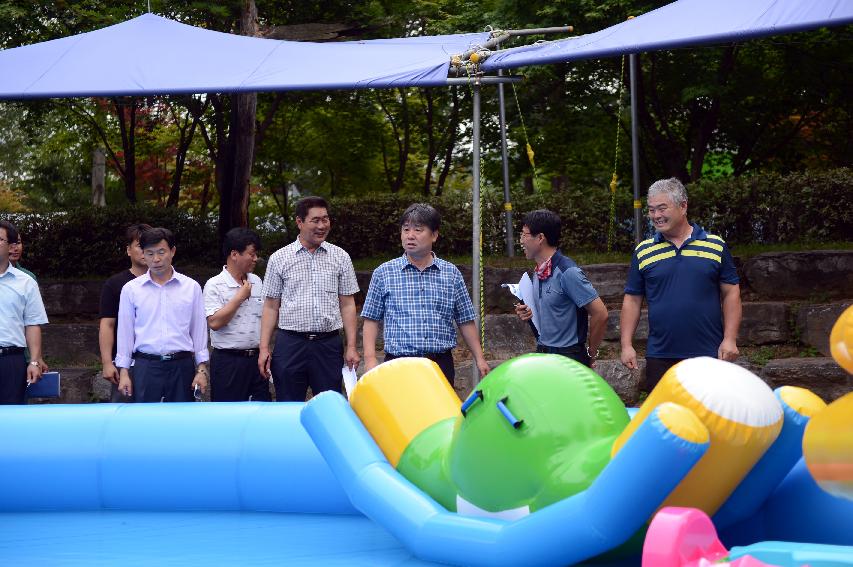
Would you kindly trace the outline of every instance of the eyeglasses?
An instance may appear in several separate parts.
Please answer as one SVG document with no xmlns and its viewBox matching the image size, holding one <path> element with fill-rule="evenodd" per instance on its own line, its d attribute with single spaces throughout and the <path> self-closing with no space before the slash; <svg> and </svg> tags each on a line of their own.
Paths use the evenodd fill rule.
<svg viewBox="0 0 853 567">
<path fill-rule="evenodd" d="M 8 240 L 4 238 L 0 238 L 0 242 L 4 242 L 9 243 L 9 240 Z"/>
</svg>

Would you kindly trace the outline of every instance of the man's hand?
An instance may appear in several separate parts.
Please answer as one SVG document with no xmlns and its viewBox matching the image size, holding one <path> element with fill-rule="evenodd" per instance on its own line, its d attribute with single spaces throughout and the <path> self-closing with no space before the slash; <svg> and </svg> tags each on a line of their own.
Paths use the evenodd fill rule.
<svg viewBox="0 0 853 567">
<path fill-rule="evenodd" d="M 251 296 L 252 287 L 251 283 L 248 278 L 242 282 L 240 288 L 237 293 L 241 296 L 241 301 L 245 301 L 247 299 Z"/>
<path fill-rule="evenodd" d="M 127 369 L 123 368 L 119 370 L 119 377 L 118 390 L 124 395 L 129 397 L 133 395 L 133 387 L 129 372 Z"/>
<path fill-rule="evenodd" d="M 29 363 L 27 366 L 27 384 L 34 384 L 39 381 L 42 375 L 41 365 Z"/>
<path fill-rule="evenodd" d="M 272 379 L 271 368 L 271 355 L 269 349 L 261 348 L 259 352 L 258 364 L 258 368 L 261 375 L 268 379 Z"/>
<path fill-rule="evenodd" d="M 103 369 L 102 374 L 103 378 L 112 383 L 118 385 L 120 381 L 119 371 L 112 362 L 108 362 L 103 365 Z"/>
<path fill-rule="evenodd" d="M 735 341 L 730 339 L 724 339 L 720 345 L 718 352 L 718 358 L 722 360 L 732 362 L 736 360 L 739 355 L 739 351 Z"/>
<path fill-rule="evenodd" d="M 623 346 L 621 350 L 620 356 L 622 364 L 629 369 L 634 370 L 638 368 L 636 353 L 635 349 L 631 346 Z"/>
<path fill-rule="evenodd" d="M 515 312 L 519 319 L 523 321 L 531 320 L 532 316 L 532 311 L 530 307 L 522 303 L 517 303 L 519 304 L 515 304 Z"/>
<path fill-rule="evenodd" d="M 355 370 L 358 366 L 361 360 L 361 359 L 355 346 L 347 346 L 345 353 L 345 363 L 348 368 Z"/>
<path fill-rule="evenodd" d="M 480 374 L 481 378 L 485 377 L 490 371 L 491 369 L 488 364 L 485 358 L 480 358 L 475 361 Z"/>
<path fill-rule="evenodd" d="M 197 386 L 201 391 L 202 393 L 206 393 L 208 384 L 208 376 L 207 371 L 203 369 L 197 370 L 192 383 L 191 386 L 194 391 Z"/>
</svg>

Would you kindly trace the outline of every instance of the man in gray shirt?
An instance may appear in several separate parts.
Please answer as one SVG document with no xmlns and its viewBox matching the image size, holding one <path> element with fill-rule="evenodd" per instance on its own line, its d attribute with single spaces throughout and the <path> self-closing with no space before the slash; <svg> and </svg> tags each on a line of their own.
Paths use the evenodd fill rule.
<svg viewBox="0 0 853 567">
<path fill-rule="evenodd" d="M 342 366 L 356 368 L 361 360 L 356 349 L 357 315 L 354 296 L 359 290 L 351 258 L 344 250 L 325 241 L 331 228 L 328 203 L 320 197 L 305 197 L 295 204 L 295 214 L 299 235 L 295 241 L 274 253 L 270 258 L 264 280 L 263 293 L 265 298 L 262 317 L 258 364 L 260 372 L 273 378 L 277 401 L 305 401 L 309 385 L 314 395 L 327 390 L 340 391 Z M 277 329 L 275 347 L 271 356 L 269 347 L 273 332 Z M 346 338 L 346 351 L 341 343 L 340 330 L 343 326 Z"/>
</svg>

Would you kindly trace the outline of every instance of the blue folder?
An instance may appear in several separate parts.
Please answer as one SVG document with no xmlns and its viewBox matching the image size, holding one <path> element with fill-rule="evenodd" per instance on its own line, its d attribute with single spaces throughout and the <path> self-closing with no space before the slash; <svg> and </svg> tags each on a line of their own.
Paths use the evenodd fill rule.
<svg viewBox="0 0 853 567">
<path fill-rule="evenodd" d="M 47 372 L 42 374 L 41 378 L 37 383 L 27 385 L 27 398 L 58 398 L 60 395 L 60 372 Z"/>
</svg>

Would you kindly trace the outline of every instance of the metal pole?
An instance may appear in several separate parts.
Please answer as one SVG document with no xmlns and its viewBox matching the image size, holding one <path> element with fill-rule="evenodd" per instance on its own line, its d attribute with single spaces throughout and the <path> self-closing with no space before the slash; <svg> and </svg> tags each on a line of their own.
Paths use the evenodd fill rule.
<svg viewBox="0 0 853 567">
<path fill-rule="evenodd" d="M 499 119 L 501 142 L 502 163 L 504 198 L 506 245 L 506 253 L 507 257 L 514 257 L 514 241 L 512 217 L 512 205 L 510 191 L 510 184 L 508 166 L 506 121 L 505 110 L 504 83 L 498 83 L 499 112 Z M 503 76 L 502 69 L 498 69 L 498 76 Z"/>
<path fill-rule="evenodd" d="M 629 55 L 629 66 L 631 98 L 631 121 L 632 143 L 633 188 L 634 203 L 635 241 L 637 244 L 642 240 L 643 234 L 641 223 L 642 219 L 641 210 L 642 203 L 640 199 L 639 145 L 638 131 L 636 79 L 636 75 L 637 55 L 633 53 Z"/>
<path fill-rule="evenodd" d="M 482 325 L 480 309 L 480 287 L 479 283 L 480 275 L 481 212 L 480 207 L 480 82 L 476 78 L 472 88 L 473 94 L 472 140 L 473 150 L 472 184 L 473 184 L 472 199 L 472 291 L 475 316 L 475 323 L 477 330 L 477 340 L 480 341 Z M 472 360 L 472 383 L 475 387 L 479 383 L 480 377 L 476 362 Z"/>
</svg>

